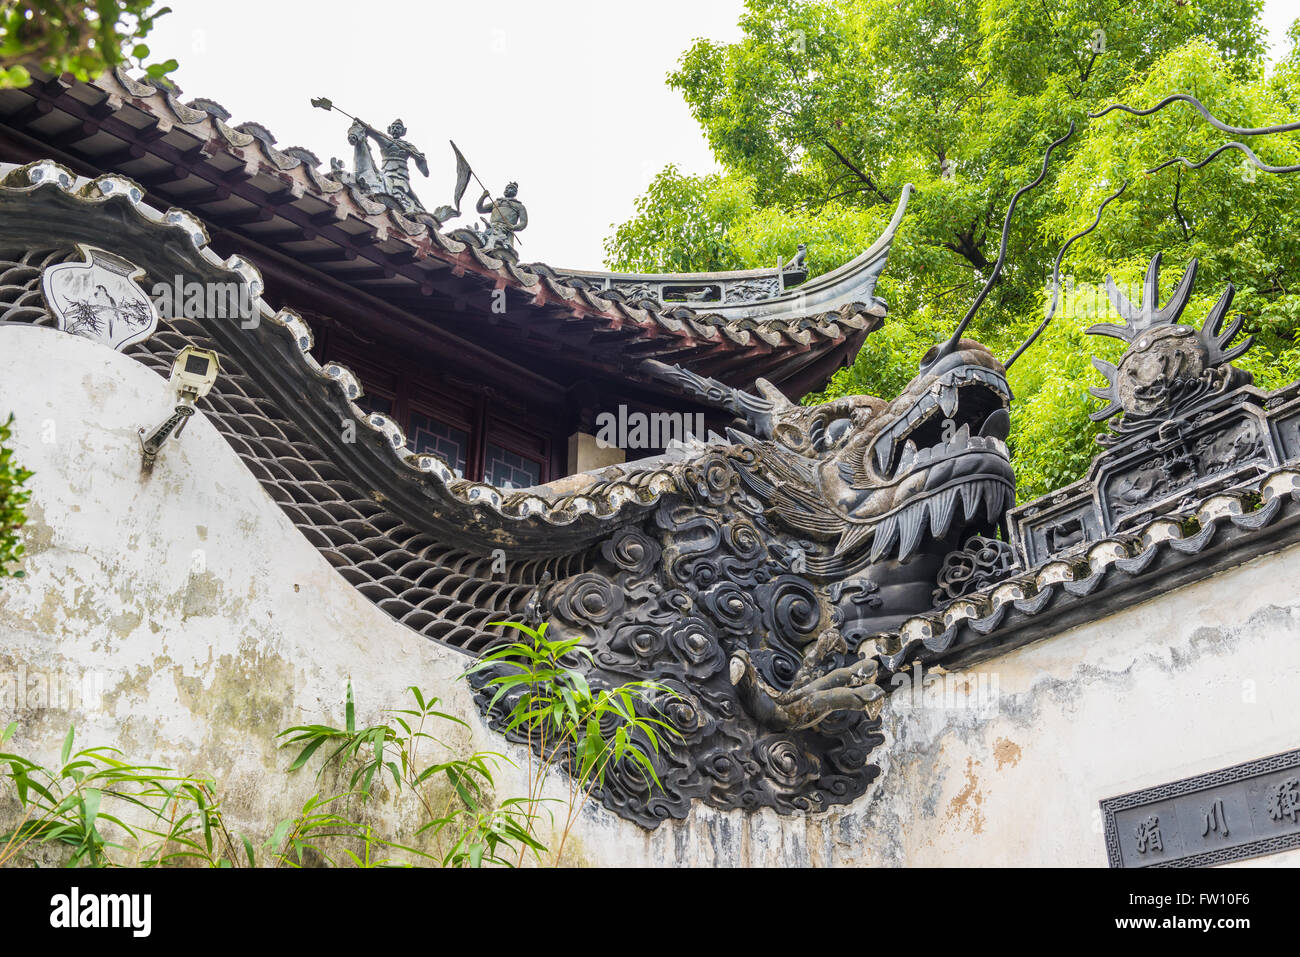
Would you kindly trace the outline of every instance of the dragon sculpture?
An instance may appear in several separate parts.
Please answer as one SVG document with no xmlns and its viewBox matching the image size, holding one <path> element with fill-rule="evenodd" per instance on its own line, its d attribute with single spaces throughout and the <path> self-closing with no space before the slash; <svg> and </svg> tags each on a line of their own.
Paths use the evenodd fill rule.
<svg viewBox="0 0 1300 957">
<path fill-rule="evenodd" d="M 699 444 L 674 465 L 677 489 L 640 521 L 620 527 L 599 544 L 597 559 L 582 572 L 539 586 L 530 614 L 549 619 L 552 634 L 582 635 L 593 656 L 591 680 L 609 685 L 654 678 L 677 693 L 661 706 L 681 741 L 657 757 L 658 789 L 629 768 L 615 768 L 602 791 L 605 804 L 646 825 L 685 815 L 694 799 L 719 807 L 806 810 L 854 800 L 877 774 L 867 755 L 883 739 L 876 733 L 882 698 L 871 637 L 933 607 L 935 581 L 945 558 L 972 536 L 995 528 L 1015 497 L 1006 443 L 1010 394 L 1001 365 L 984 345 L 963 340 L 920 373 L 892 403 L 860 394 L 809 407 L 794 405 L 763 379 L 751 395 L 679 368 L 648 361 L 642 370 L 738 416 L 726 443 Z M 480 705 L 487 708 L 489 671 L 478 677 Z"/>
<path fill-rule="evenodd" d="M 677 692 L 661 704 L 681 740 L 655 758 L 661 788 L 615 765 L 600 792 L 609 808 L 648 827 L 686 815 L 696 800 L 721 808 L 807 811 L 855 800 L 879 771 L 870 764 L 886 689 L 876 636 L 944 602 L 947 569 L 1003 568 L 1007 535 L 994 535 L 1015 495 L 1007 449 L 1010 395 L 1003 363 L 963 333 L 1002 273 L 1016 201 L 1043 181 L 1052 152 L 1074 133 L 1075 124 L 1047 149 L 1039 177 L 1016 192 L 1006 212 L 997 263 L 950 339 L 927 353 L 917 377 L 891 402 L 866 395 L 798 407 L 761 378 L 752 394 L 677 368 L 647 362 L 642 371 L 737 417 L 724 439 L 580 479 L 577 485 L 509 492 L 462 479 L 436 457 L 412 453 L 395 421 L 360 410 L 361 386 L 347 369 L 311 359 L 312 334 L 300 317 L 260 300 L 261 280 L 248 262 L 212 253 L 202 224 L 185 212 L 145 209 L 141 187 L 114 175 L 84 183 L 50 160 L 10 169 L 0 180 L 6 246 L 0 252 L 0 321 L 65 327 L 39 290 L 44 272 L 80 262 L 76 245 L 115 250 L 154 281 L 179 274 L 205 283 L 243 282 L 264 322 L 234 323 L 174 316 L 160 318 L 156 333 L 121 349 L 165 376 L 186 345 L 219 352 L 224 372 L 199 406 L 297 528 L 357 590 L 406 627 L 473 655 L 504 638 L 493 622 L 546 618 L 560 635 L 580 636 L 591 653 L 590 680 L 601 685 L 653 678 Z M 1248 378 L 1228 365 L 1249 343 L 1228 346 L 1239 324 L 1222 324 L 1232 295 L 1226 294 L 1200 332 L 1176 323 L 1190 293 L 1193 270 L 1161 310 L 1155 260 L 1141 305 L 1115 303 L 1125 324 L 1096 327 L 1130 344 L 1118 367 L 1099 363 L 1109 382 L 1099 419 L 1124 413 L 1111 454 L 1134 476 L 1118 489 L 1132 508 L 1152 495 L 1147 430 L 1172 443 L 1201 428 L 1202 467 L 1240 458 L 1240 444 L 1266 445 L 1263 417 L 1243 406 L 1231 428 L 1175 422 L 1203 397 L 1228 402 Z M 1217 128 L 1242 137 L 1300 130 L 1300 122 L 1245 130 L 1218 122 L 1195 98 L 1177 93 L 1148 110 L 1112 106 L 1143 117 L 1185 100 Z M 1069 245 L 1095 229 L 1122 186 L 1102 203 L 1091 226 L 1069 238 L 1057 256 L 1049 315 L 1005 363 L 1009 367 L 1047 327 L 1059 300 L 1060 264 Z M 1087 519 L 1068 539 L 1104 531 L 1090 496 L 1082 505 L 1066 496 L 1060 508 Z M 1300 169 L 1262 166 L 1249 149 L 1234 141 L 1195 165 L 1182 157 L 1166 162 L 1199 168 L 1232 147 L 1270 173 Z M 473 679 L 488 720 L 499 719 L 483 670 Z M 866 275 L 866 297 L 884 264 L 889 242 L 883 240 Z M 348 428 L 358 419 L 369 428 L 353 441 Z M 1170 495 L 1190 485 L 1166 474 Z M 1033 519 L 1056 524 L 1065 512 Z"/>
</svg>

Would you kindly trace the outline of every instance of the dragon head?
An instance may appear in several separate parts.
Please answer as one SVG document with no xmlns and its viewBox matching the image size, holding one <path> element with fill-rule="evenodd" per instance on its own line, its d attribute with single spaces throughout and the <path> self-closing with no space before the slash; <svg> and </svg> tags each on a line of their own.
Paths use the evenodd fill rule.
<svg viewBox="0 0 1300 957">
<path fill-rule="evenodd" d="M 960 541 L 968 532 L 996 525 L 1014 499 L 1014 481 L 1007 450 L 1010 392 L 1001 366 L 986 346 L 963 339 L 957 348 L 915 377 L 892 403 L 856 396 L 848 401 L 856 406 L 847 421 L 834 419 L 827 428 L 823 462 L 817 467 L 821 493 L 842 522 L 833 554 L 843 557 L 869 546 L 868 560 L 873 563 L 890 557 L 907 562 L 927 540 Z"/>
<path fill-rule="evenodd" d="M 1001 364 L 984 345 L 965 339 L 936 362 L 922 362 L 922 371 L 893 402 L 860 394 L 812 406 L 795 406 L 767 381 L 757 380 L 758 395 L 740 392 L 677 368 L 654 364 L 646 370 L 691 388 L 694 393 L 739 414 L 744 427 L 728 430 L 730 440 L 748 451 L 739 469 L 746 484 L 779 523 L 819 544 L 807 558 L 807 572 L 824 579 L 840 579 L 886 560 L 905 563 L 924 550 L 946 555 L 971 534 L 994 527 L 1014 500 L 1014 481 L 1007 450 L 1010 393 Z"/>
</svg>

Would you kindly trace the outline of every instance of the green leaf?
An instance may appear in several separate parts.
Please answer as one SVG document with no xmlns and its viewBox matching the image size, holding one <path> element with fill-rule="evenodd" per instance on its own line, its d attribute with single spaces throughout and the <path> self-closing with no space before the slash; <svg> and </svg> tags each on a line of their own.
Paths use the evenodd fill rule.
<svg viewBox="0 0 1300 957">
<path fill-rule="evenodd" d="M 266 842 L 266 846 L 273 851 L 277 851 L 282 846 L 287 835 L 295 822 L 293 818 L 285 819 L 278 823 L 270 839 Z"/>
<path fill-rule="evenodd" d="M 102 800 L 102 791 L 96 788 L 87 788 L 82 793 L 81 807 L 82 825 L 88 832 L 94 829 Z"/>
<path fill-rule="evenodd" d="M 288 769 L 291 772 L 303 767 L 317 749 L 328 740 L 326 737 L 320 737 L 306 745 Z"/>
<path fill-rule="evenodd" d="M 16 65 L 0 72 L 0 87 L 21 88 L 30 85 L 32 78 L 30 73 L 24 66 Z"/>
</svg>

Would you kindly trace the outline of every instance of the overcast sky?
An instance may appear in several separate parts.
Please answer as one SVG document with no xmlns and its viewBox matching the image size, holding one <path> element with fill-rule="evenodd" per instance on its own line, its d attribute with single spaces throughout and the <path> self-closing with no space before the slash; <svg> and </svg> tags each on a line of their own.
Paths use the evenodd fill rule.
<svg viewBox="0 0 1300 957">
<path fill-rule="evenodd" d="M 661 167 L 672 161 L 689 174 L 716 168 L 700 129 L 664 78 L 693 39 L 736 40 L 743 0 L 660 0 L 634 3 L 608 0 L 364 0 L 317 0 L 307 3 L 266 0 L 166 0 L 173 12 L 160 19 L 149 39 L 156 60 L 174 56 L 181 64 L 173 76 L 188 100 L 199 95 L 216 100 L 233 114 L 232 123 L 256 120 L 272 131 L 279 147 L 305 145 L 327 163 L 333 154 L 352 164 L 345 117 L 310 108 L 311 97 L 324 96 L 381 129 L 400 116 L 408 128 L 407 137 L 427 154 L 432 172 L 427 181 L 412 168 L 415 190 L 430 209 L 450 200 L 455 164 L 447 140 L 453 139 L 495 196 L 513 178 L 530 213 L 530 226 L 520 237 L 522 259 L 575 268 L 600 268 L 609 228 L 632 215 L 635 200 Z M 1277 56 L 1289 19 L 1300 13 L 1294 0 L 1266 0 L 1266 17 Z"/>
</svg>

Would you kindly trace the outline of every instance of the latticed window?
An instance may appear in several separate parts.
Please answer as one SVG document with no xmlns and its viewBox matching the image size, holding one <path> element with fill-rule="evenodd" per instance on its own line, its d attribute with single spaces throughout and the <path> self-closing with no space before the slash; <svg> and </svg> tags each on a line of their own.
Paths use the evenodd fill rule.
<svg viewBox="0 0 1300 957">
<path fill-rule="evenodd" d="M 408 446 L 418 454 L 433 454 L 442 458 L 458 477 L 464 478 L 469 447 L 469 433 L 419 412 L 411 412 L 407 435 Z"/>
<path fill-rule="evenodd" d="M 491 442 L 487 442 L 485 452 L 484 473 L 486 482 L 501 488 L 524 488 L 539 484 L 541 479 L 541 464 L 531 460 Z"/>
<path fill-rule="evenodd" d="M 564 411 L 541 404 L 534 407 L 504 398 L 500 393 L 459 376 L 475 370 L 436 368 L 376 344 L 354 342 L 317 317 L 315 356 L 318 362 L 336 361 L 357 375 L 364 394 L 356 403 L 364 412 L 386 415 L 403 430 L 407 448 L 415 454 L 437 456 L 460 478 L 492 484 L 504 489 L 518 489 L 542 484 L 564 473 L 552 455 L 562 444 L 567 422 Z"/>
</svg>

